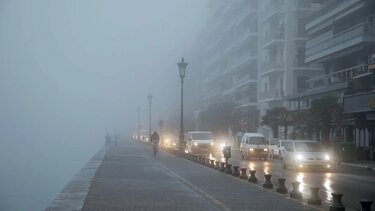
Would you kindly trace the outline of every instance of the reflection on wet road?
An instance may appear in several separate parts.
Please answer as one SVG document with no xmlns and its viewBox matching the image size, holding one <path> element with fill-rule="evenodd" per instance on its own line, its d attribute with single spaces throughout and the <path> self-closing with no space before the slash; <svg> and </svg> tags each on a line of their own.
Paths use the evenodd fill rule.
<svg viewBox="0 0 375 211">
<path fill-rule="evenodd" d="M 248 160 L 242 160 L 237 149 L 232 149 L 232 157 L 228 160 L 233 166 L 237 165 L 243 168 L 247 168 L 252 170 L 256 170 L 256 176 L 260 184 L 264 182 L 264 174 L 271 174 L 273 184 L 277 186 L 278 178 L 282 177 L 286 178 L 286 186 L 290 191 L 292 188 L 291 182 L 296 181 L 300 182 L 299 190 L 302 192 L 304 198 L 308 198 L 310 195 L 310 187 L 320 187 L 319 194 L 325 207 L 331 203 L 332 198 L 331 193 L 335 192 L 339 192 L 344 194 L 342 201 L 348 210 L 361 208 L 360 207 L 358 200 L 365 198 L 373 200 L 375 199 L 375 172 L 357 168 L 347 167 L 335 165 L 328 172 L 325 170 L 306 170 L 282 169 L 281 161 L 276 159 L 270 159 L 266 161 L 256 159 Z M 217 153 L 216 159 L 224 161 L 220 153 Z"/>
</svg>

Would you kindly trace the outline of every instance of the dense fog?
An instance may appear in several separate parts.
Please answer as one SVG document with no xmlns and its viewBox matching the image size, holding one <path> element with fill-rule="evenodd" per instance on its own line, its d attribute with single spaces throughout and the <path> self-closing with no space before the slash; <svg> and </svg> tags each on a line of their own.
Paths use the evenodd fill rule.
<svg viewBox="0 0 375 211">
<path fill-rule="evenodd" d="M 136 126 L 136 112 L 138 106 L 141 110 L 141 124 L 147 130 L 148 112 L 147 94 L 153 94 L 153 126 L 157 127 L 157 120 L 172 118 L 179 109 L 179 93 L 180 83 L 176 64 L 184 55 L 190 64 L 189 55 L 196 41 L 198 32 L 204 27 L 207 13 L 207 2 L 203 0 L 172 0 L 150 1 L 143 0 L 125 1 L 116 0 L 106 1 L 60 1 L 38 0 L 33 1 L 19 0 L 0 0 L 0 144 L 0 210 L 25 210 L 39 210 L 44 208 L 92 155 L 103 146 L 105 133 L 119 133 L 126 137 Z"/>
</svg>

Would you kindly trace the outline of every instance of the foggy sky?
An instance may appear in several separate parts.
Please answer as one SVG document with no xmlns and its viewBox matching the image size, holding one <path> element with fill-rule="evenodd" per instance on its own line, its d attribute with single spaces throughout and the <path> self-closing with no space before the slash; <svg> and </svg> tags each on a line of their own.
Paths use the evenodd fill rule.
<svg viewBox="0 0 375 211">
<path fill-rule="evenodd" d="M 161 119 L 166 120 L 172 115 L 179 115 L 179 95 L 180 83 L 176 63 L 183 57 L 189 62 L 189 55 L 196 46 L 197 34 L 204 26 L 207 13 L 207 2 L 203 0 L 103 0 L 99 1 L 93 0 L 0 0 L 0 181 L 0 209 L 23 210 L 42 210 L 46 205 L 95 152 L 104 144 L 104 137 L 107 132 L 125 135 L 136 127 L 136 108 L 141 107 L 141 123 L 144 129 L 148 129 L 148 107 L 147 96 L 150 91 L 153 96 L 153 128 L 157 129 L 157 121 Z M 189 80 L 189 69 L 189 65 L 186 79 Z"/>
<path fill-rule="evenodd" d="M 0 126 L 1 134 L 10 137 L 16 134 L 21 138 L 38 139 L 47 136 L 51 139 L 60 139 L 73 138 L 77 136 L 94 137 L 106 132 L 121 131 L 126 127 L 131 127 L 135 118 L 136 109 L 139 105 L 142 110 L 142 121 L 146 120 L 148 108 L 146 95 L 150 92 L 154 95 L 153 105 L 154 119 L 160 119 L 164 117 L 165 108 L 172 106 L 179 107 L 169 102 L 176 99 L 176 91 L 179 87 L 178 73 L 176 64 L 182 56 L 187 54 L 194 44 L 197 32 L 205 25 L 206 2 L 201 0 L 123 1 L 52 1 L 48 0 L 32 1 L 19 1 L 1 0 L 0 9 L 0 95 L 2 96 Z"/>
</svg>

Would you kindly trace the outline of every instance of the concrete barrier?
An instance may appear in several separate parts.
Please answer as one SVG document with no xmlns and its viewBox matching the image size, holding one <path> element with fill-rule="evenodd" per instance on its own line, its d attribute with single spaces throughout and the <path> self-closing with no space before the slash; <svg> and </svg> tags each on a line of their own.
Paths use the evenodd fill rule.
<svg viewBox="0 0 375 211">
<path fill-rule="evenodd" d="M 341 201 L 343 194 L 339 193 L 331 193 L 332 197 L 332 203 L 330 207 L 329 208 L 330 211 L 345 211 L 345 206 L 343 205 Z"/>
<path fill-rule="evenodd" d="M 250 177 L 249 175 L 248 181 L 252 183 L 257 183 L 257 179 L 255 175 L 256 174 L 256 170 L 251 170 L 249 171 L 250 173 Z"/>
<path fill-rule="evenodd" d="M 240 175 L 239 170 L 239 166 L 233 166 L 233 171 L 232 176 L 238 177 Z"/>
<path fill-rule="evenodd" d="M 248 177 L 246 173 L 247 169 L 245 168 L 241 168 L 240 171 L 241 169 L 240 179 L 248 179 Z"/>
<path fill-rule="evenodd" d="M 310 197 L 307 201 L 308 204 L 313 205 L 321 205 L 321 199 L 319 197 L 318 193 L 320 188 L 318 187 L 310 187 L 310 191 L 311 193 Z"/>
<path fill-rule="evenodd" d="M 288 193 L 287 192 L 287 188 L 285 187 L 285 183 L 286 179 L 284 178 L 278 178 L 278 189 L 277 187 L 276 192 L 284 194 Z"/>
<path fill-rule="evenodd" d="M 292 185 L 292 192 L 290 193 L 290 197 L 296 199 L 302 199 L 302 194 L 299 190 L 299 185 L 301 184 L 297 181 L 295 181 L 291 183 Z"/>
<path fill-rule="evenodd" d="M 265 181 L 262 185 L 262 187 L 268 189 L 272 189 L 273 187 L 273 183 L 272 185 L 271 179 L 272 175 L 268 174 L 265 174 L 264 177 L 265 177 Z"/>
</svg>

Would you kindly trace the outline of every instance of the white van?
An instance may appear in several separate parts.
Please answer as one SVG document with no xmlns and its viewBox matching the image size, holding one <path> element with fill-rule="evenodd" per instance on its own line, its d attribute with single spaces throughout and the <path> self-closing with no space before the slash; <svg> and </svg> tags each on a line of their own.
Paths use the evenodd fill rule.
<svg viewBox="0 0 375 211">
<path fill-rule="evenodd" d="M 269 155 L 268 143 L 266 139 L 262 134 L 258 133 L 245 133 L 242 138 L 240 145 L 240 149 L 241 157 L 242 159 L 253 158 L 262 158 L 266 161 Z"/>
<path fill-rule="evenodd" d="M 185 137 L 186 145 L 186 149 L 185 149 L 188 153 L 197 154 L 203 154 L 205 155 L 214 154 L 214 144 L 215 146 L 213 133 L 208 131 L 192 131 L 187 133 Z"/>
</svg>

